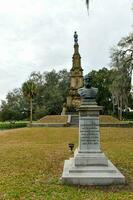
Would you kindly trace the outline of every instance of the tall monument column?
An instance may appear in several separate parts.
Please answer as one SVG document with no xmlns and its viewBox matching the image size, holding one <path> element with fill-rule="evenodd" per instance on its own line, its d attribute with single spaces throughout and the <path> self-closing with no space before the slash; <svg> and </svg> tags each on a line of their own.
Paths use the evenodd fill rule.
<svg viewBox="0 0 133 200">
<path fill-rule="evenodd" d="M 72 67 L 70 71 L 70 84 L 69 93 L 67 99 L 67 106 L 68 110 L 74 109 L 75 107 L 75 110 L 79 107 L 80 103 L 80 97 L 78 93 L 78 89 L 82 87 L 83 85 L 83 70 L 81 66 L 81 57 L 79 53 L 79 49 L 78 38 L 77 32 L 75 32 L 74 35 L 74 53 L 72 59 Z"/>
</svg>

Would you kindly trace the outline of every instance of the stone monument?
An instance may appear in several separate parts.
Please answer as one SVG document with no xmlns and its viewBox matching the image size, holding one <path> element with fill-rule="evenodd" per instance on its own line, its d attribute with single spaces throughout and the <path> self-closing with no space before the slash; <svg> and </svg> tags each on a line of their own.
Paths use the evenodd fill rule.
<svg viewBox="0 0 133 200">
<path fill-rule="evenodd" d="M 103 107 L 98 106 L 95 100 L 98 91 L 97 88 L 92 87 L 89 75 L 86 75 L 84 79 L 84 87 L 78 90 L 79 94 L 81 97 L 81 104 L 79 110 L 79 147 L 75 150 L 74 157 L 69 159 L 70 160 L 65 160 L 63 172 L 62 177 L 62 183 L 66 184 L 83 185 L 100 185 L 121 184 L 125 184 L 125 178 L 117 168 L 113 165 L 111 161 L 107 159 L 107 158 L 100 148 L 100 143 L 99 120 L 99 112 Z"/>
<path fill-rule="evenodd" d="M 78 89 L 82 87 L 83 87 L 83 70 L 81 66 L 81 57 L 79 53 L 79 49 L 78 38 L 77 32 L 75 32 L 74 35 L 74 53 L 72 59 L 72 67 L 70 71 L 70 85 L 68 94 L 67 99 L 66 105 L 67 107 L 67 111 L 71 111 L 70 112 L 77 109 L 78 107 L 79 109 L 80 103 L 80 99 L 81 101 L 80 95 L 78 93 Z"/>
</svg>

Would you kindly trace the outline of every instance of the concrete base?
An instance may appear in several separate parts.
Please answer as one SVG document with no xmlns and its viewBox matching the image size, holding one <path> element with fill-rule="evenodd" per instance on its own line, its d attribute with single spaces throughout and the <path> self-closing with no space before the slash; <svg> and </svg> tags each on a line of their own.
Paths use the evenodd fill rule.
<svg viewBox="0 0 133 200">
<path fill-rule="evenodd" d="M 108 160 L 105 155 L 106 154 L 102 153 L 99 149 L 99 152 L 93 152 L 95 151 L 89 152 L 82 152 L 77 149 L 76 148 L 74 155 L 74 160 L 75 166 L 107 166 L 108 164 Z"/>
<path fill-rule="evenodd" d="M 70 158 L 70 159 L 65 161 L 62 177 L 61 179 L 63 184 L 81 185 L 103 185 L 120 184 L 124 184 L 125 182 L 125 178 L 115 166 L 108 160 L 108 165 L 106 166 L 75 166 L 75 162 L 74 158 Z"/>
</svg>

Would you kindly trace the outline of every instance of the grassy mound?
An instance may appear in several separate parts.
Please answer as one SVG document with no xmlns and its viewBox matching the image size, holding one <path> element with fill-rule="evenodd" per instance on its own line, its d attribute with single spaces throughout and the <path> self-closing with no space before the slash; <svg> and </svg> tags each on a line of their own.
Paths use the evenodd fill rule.
<svg viewBox="0 0 133 200">
<path fill-rule="evenodd" d="M 112 124 L 116 123 L 119 124 L 117 123 L 121 123 L 121 121 L 114 117 L 110 115 L 100 115 L 100 122 L 103 123 L 114 123 Z"/>
<path fill-rule="evenodd" d="M 65 123 L 63 124 L 67 123 L 68 116 L 66 115 L 67 116 L 55 115 L 49 115 L 47 116 L 46 116 L 37 121 L 39 123 Z M 103 123 L 121 123 L 119 120 L 114 117 L 113 117 L 109 115 L 100 115 L 100 122 Z"/>
<path fill-rule="evenodd" d="M 102 148 L 108 157 L 121 171 L 126 176 L 127 184 L 123 186 L 93 187 L 80 187 L 62 185 L 59 179 L 61 176 L 63 168 L 64 160 L 69 158 L 72 154 L 67 147 L 68 143 L 73 142 L 77 147 L 78 139 L 78 128 L 21 128 L 23 129 L 8 130 L 0 132 L 0 200 L 15 200 L 19 199 L 30 200 L 70 200 L 68 199 L 77 200 L 133 200 L 133 128 L 101 128 L 101 138 Z"/>
<path fill-rule="evenodd" d="M 67 116 L 55 115 L 49 115 L 47 116 L 46 116 L 37 121 L 39 123 L 63 123 L 63 124 L 67 123 L 68 116 L 66 115 Z"/>
</svg>

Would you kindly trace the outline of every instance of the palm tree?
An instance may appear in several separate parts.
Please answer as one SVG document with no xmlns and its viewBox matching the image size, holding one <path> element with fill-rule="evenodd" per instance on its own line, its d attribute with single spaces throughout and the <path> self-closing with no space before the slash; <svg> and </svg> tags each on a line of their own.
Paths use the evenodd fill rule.
<svg viewBox="0 0 133 200">
<path fill-rule="evenodd" d="M 33 80 L 28 80 L 27 82 L 23 83 L 22 87 L 23 95 L 29 99 L 30 107 L 30 123 L 32 123 L 32 102 L 35 95 L 36 97 L 37 92 L 37 88 L 35 82 L 34 84 Z"/>
</svg>

